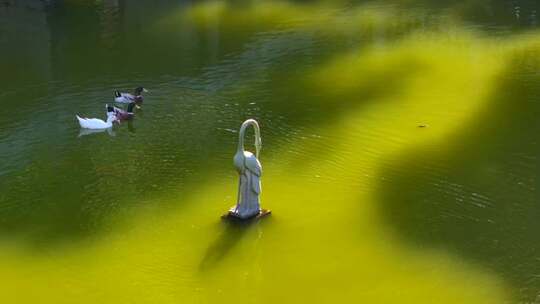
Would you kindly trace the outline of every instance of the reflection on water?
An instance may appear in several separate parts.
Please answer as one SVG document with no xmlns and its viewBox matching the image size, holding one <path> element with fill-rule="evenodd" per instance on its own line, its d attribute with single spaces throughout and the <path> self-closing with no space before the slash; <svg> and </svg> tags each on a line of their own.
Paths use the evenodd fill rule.
<svg viewBox="0 0 540 304">
<path fill-rule="evenodd" d="M 98 1 L 7 1 L 0 9 L 0 64 L 2 89 L 0 101 L 0 221 L 0 285 L 8 302 L 18 303 L 219 302 L 329 302 L 350 302 L 351 298 L 370 303 L 517 303 L 534 301 L 538 289 L 535 232 L 537 122 L 539 34 L 535 31 L 538 5 L 535 1 L 390 1 L 280 2 Z M 275 211 L 270 219 L 248 226 L 219 224 L 219 216 L 234 202 L 236 174 L 231 164 L 240 123 L 250 116 L 260 121 L 266 148 L 263 205 Z M 110 135 L 85 136 L 74 119 L 76 112 L 100 117 L 114 90 L 139 85 L 151 90 L 135 120 L 104 131 Z"/>
<path fill-rule="evenodd" d="M 102 133 L 106 132 L 109 136 L 114 136 L 116 135 L 112 128 L 102 129 L 87 129 L 81 128 L 79 132 L 78 138 L 79 137 L 80 137 L 93 134 Z"/>
</svg>

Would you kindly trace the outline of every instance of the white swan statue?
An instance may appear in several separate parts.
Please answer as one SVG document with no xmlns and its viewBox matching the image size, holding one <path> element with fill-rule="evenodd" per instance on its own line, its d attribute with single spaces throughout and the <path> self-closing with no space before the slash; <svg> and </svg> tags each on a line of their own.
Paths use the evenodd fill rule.
<svg viewBox="0 0 540 304">
<path fill-rule="evenodd" d="M 228 216 L 241 219 L 247 219 L 268 214 L 271 212 L 260 208 L 261 181 L 262 171 L 262 166 L 258 159 L 262 144 L 260 134 L 260 130 L 257 121 L 248 118 L 241 126 L 239 134 L 239 141 L 237 151 L 234 157 L 234 165 L 239 175 L 239 182 L 238 189 L 237 204 L 229 210 Z M 253 153 L 244 150 L 244 139 L 245 131 L 249 126 L 253 126 L 255 133 L 255 147 L 256 151 L 255 156 Z"/>
</svg>

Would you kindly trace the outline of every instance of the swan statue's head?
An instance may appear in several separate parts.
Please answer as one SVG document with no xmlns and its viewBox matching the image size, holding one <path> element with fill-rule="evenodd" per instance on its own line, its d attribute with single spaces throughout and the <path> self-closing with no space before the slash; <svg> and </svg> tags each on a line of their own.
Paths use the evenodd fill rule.
<svg viewBox="0 0 540 304">
<path fill-rule="evenodd" d="M 262 141 L 260 135 L 260 129 L 258 123 L 253 119 L 247 119 L 241 126 L 239 133 L 239 139 L 237 151 L 234 157 L 234 162 L 235 166 L 239 172 L 243 172 L 245 169 L 245 165 L 246 159 L 258 158 L 262 147 Z M 251 125 L 254 129 L 255 143 L 254 141 L 255 149 L 255 156 L 253 153 L 244 150 L 244 139 L 246 130 Z"/>
</svg>

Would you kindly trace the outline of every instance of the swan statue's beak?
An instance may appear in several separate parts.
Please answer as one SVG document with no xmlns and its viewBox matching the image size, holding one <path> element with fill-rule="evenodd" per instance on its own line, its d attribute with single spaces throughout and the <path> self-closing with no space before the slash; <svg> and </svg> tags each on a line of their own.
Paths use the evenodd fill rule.
<svg viewBox="0 0 540 304">
<path fill-rule="evenodd" d="M 255 144 L 256 152 L 256 156 L 258 159 L 260 151 L 262 147 L 262 141 L 260 137 L 257 137 Z"/>
</svg>

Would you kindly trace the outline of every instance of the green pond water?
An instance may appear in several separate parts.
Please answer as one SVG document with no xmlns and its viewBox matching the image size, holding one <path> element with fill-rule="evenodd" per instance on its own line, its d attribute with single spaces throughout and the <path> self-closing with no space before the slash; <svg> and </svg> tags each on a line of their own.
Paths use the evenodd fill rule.
<svg viewBox="0 0 540 304">
<path fill-rule="evenodd" d="M 533 0 L 403 1 L 262 1 L 0 0 L 0 303 L 540 303 L 540 197 L 538 193 L 540 114 L 540 33 L 537 29 L 540 4 Z M 243 225 L 221 222 L 220 217 L 236 200 L 237 175 L 232 165 L 241 121 L 255 117 L 262 130 L 263 206 L 274 211 L 269 218 Z M 150 90 L 134 121 L 117 125 L 110 132 L 92 133 L 81 131 L 74 114 L 103 118 L 114 89 L 129 91 L 140 84 Z"/>
</svg>

